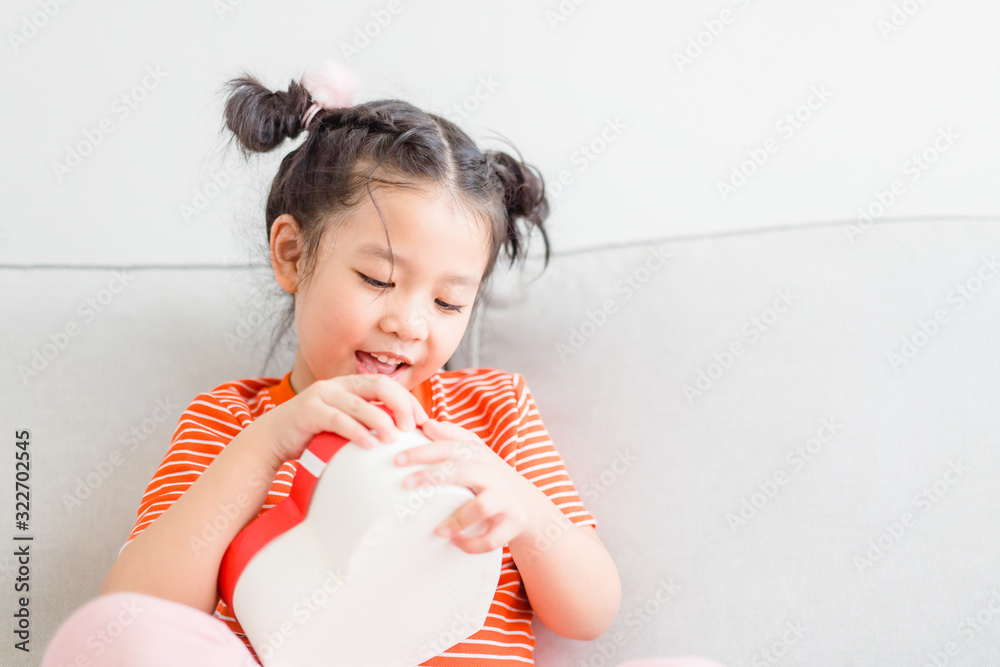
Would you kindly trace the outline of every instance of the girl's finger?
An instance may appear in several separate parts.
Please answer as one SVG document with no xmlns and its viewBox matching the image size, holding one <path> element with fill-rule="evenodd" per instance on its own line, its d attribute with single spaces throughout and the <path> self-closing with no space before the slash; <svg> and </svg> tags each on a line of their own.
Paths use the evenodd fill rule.
<svg viewBox="0 0 1000 667">
<path fill-rule="evenodd" d="M 436 442 L 445 441 L 453 443 L 453 456 L 460 460 L 469 460 L 476 456 L 479 451 L 483 449 L 490 450 L 489 446 L 475 434 L 461 427 L 448 423 L 429 420 L 421 427 L 429 439 Z"/>
<path fill-rule="evenodd" d="M 445 537 L 445 533 L 452 535 L 468 530 L 467 536 L 476 533 L 474 527 L 483 521 L 502 515 L 503 507 L 500 497 L 496 493 L 487 490 L 466 502 L 460 507 L 444 522 L 438 526 L 435 532 Z"/>
<path fill-rule="evenodd" d="M 430 418 L 423 406 L 411 393 L 415 405 L 414 416 L 417 426 L 423 427 Z"/>
<path fill-rule="evenodd" d="M 513 523 L 501 515 L 492 518 L 485 523 L 484 529 L 481 533 L 475 527 L 470 535 L 456 534 L 451 539 L 454 544 L 467 553 L 473 554 L 486 553 L 503 546 L 515 537 Z"/>
<path fill-rule="evenodd" d="M 338 434 L 349 441 L 353 442 L 366 449 L 372 449 L 379 443 L 366 426 L 350 415 L 337 407 L 324 404 L 328 415 L 324 420 L 322 430 Z"/>
<path fill-rule="evenodd" d="M 457 469 L 455 464 L 448 460 L 446 460 L 441 463 L 429 466 L 411 474 L 404 479 L 404 487 L 408 489 L 415 489 L 422 486 L 436 486 L 446 484 L 458 485 L 455 480 Z"/>
<path fill-rule="evenodd" d="M 364 399 L 369 403 L 381 403 L 387 408 L 390 415 L 390 422 L 399 430 L 413 430 L 415 426 L 415 407 L 416 397 L 397 382 L 377 373 L 376 375 L 359 375 L 343 376 L 350 392 Z M 385 413 L 380 407 L 379 411 Z"/>
<path fill-rule="evenodd" d="M 321 400 L 349 415 L 365 427 L 375 430 L 378 438 L 384 442 L 393 442 L 405 425 L 413 425 L 412 406 L 410 400 L 415 398 L 400 385 L 384 376 L 378 375 L 352 375 L 333 378 L 331 382 L 316 383 Z M 381 407 L 376 403 L 382 403 L 386 408 Z"/>
<path fill-rule="evenodd" d="M 449 422 L 441 422 L 435 419 L 428 419 L 422 426 L 427 436 L 432 440 L 445 439 L 459 440 L 470 437 L 469 431 Z"/>
<path fill-rule="evenodd" d="M 318 399 L 324 404 L 350 417 L 359 424 L 366 433 L 374 429 L 378 438 L 385 442 L 392 442 L 398 433 L 390 415 L 383 409 L 367 400 L 377 396 L 368 383 L 360 376 L 340 376 L 329 381 L 319 381 L 312 384 L 307 391 L 316 388 Z M 363 436 L 358 428 L 349 428 L 345 430 L 338 428 L 329 428 L 329 430 L 360 444 Z"/>
<path fill-rule="evenodd" d="M 456 459 L 456 447 L 460 444 L 453 441 L 439 440 L 409 448 L 397 454 L 394 460 L 397 465 L 431 464 L 451 459 Z"/>
</svg>

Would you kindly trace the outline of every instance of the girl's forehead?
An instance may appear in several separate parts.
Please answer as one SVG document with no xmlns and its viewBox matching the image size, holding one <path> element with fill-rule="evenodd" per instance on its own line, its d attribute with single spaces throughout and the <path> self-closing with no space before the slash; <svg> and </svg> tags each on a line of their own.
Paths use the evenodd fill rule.
<svg viewBox="0 0 1000 667">
<path fill-rule="evenodd" d="M 450 193 L 436 185 L 432 191 L 424 187 L 413 189 L 384 186 L 373 192 L 374 201 L 368 197 L 342 220 L 338 236 L 349 239 L 357 245 L 379 243 L 385 245 L 387 231 L 395 252 L 397 244 L 417 246 L 428 244 L 441 245 L 473 245 L 484 248 L 488 237 L 489 225 L 481 214 L 476 214 L 471 207 L 460 202 Z"/>
</svg>

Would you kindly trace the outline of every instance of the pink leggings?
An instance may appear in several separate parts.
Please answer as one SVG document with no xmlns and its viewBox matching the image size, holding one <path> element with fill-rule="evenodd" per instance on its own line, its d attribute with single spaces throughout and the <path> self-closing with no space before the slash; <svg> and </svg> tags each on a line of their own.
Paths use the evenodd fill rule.
<svg viewBox="0 0 1000 667">
<path fill-rule="evenodd" d="M 64 621 L 47 647 L 40 667 L 67 667 L 81 665 L 92 667 L 174 667 L 179 664 L 188 667 L 207 665 L 214 667 L 253 667 L 258 664 L 240 639 L 220 620 L 199 610 L 180 603 L 135 592 L 118 592 L 97 597 L 80 607 Z M 617 667 L 723 667 L 720 663 L 700 657 L 686 656 L 682 657 L 643 659 L 622 663 Z"/>
</svg>

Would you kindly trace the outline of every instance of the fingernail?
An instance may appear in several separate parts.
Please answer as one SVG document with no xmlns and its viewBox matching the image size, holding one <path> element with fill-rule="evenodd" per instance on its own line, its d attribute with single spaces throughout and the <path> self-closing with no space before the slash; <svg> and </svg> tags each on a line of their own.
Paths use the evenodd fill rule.
<svg viewBox="0 0 1000 667">
<path fill-rule="evenodd" d="M 437 528 L 435 532 L 438 536 L 445 538 L 450 537 L 451 533 L 452 532 L 450 528 L 446 526 L 442 526 Z"/>
<path fill-rule="evenodd" d="M 406 465 L 408 458 L 405 453 L 399 453 L 395 458 L 395 462 L 399 465 Z"/>
<path fill-rule="evenodd" d="M 374 436 L 370 435 L 364 437 L 364 443 L 373 448 L 378 446 L 379 442 Z"/>
</svg>

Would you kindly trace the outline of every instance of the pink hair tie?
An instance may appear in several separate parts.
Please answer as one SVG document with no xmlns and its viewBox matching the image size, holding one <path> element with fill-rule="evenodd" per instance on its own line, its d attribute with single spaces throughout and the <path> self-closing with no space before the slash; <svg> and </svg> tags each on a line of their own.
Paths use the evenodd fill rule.
<svg viewBox="0 0 1000 667">
<path fill-rule="evenodd" d="M 321 65 L 306 72 L 301 79 L 301 83 L 309 92 L 313 102 L 302 117 L 302 126 L 307 129 L 311 120 L 320 109 L 331 109 L 352 106 L 357 88 L 357 79 L 351 70 L 329 58 Z"/>
</svg>

